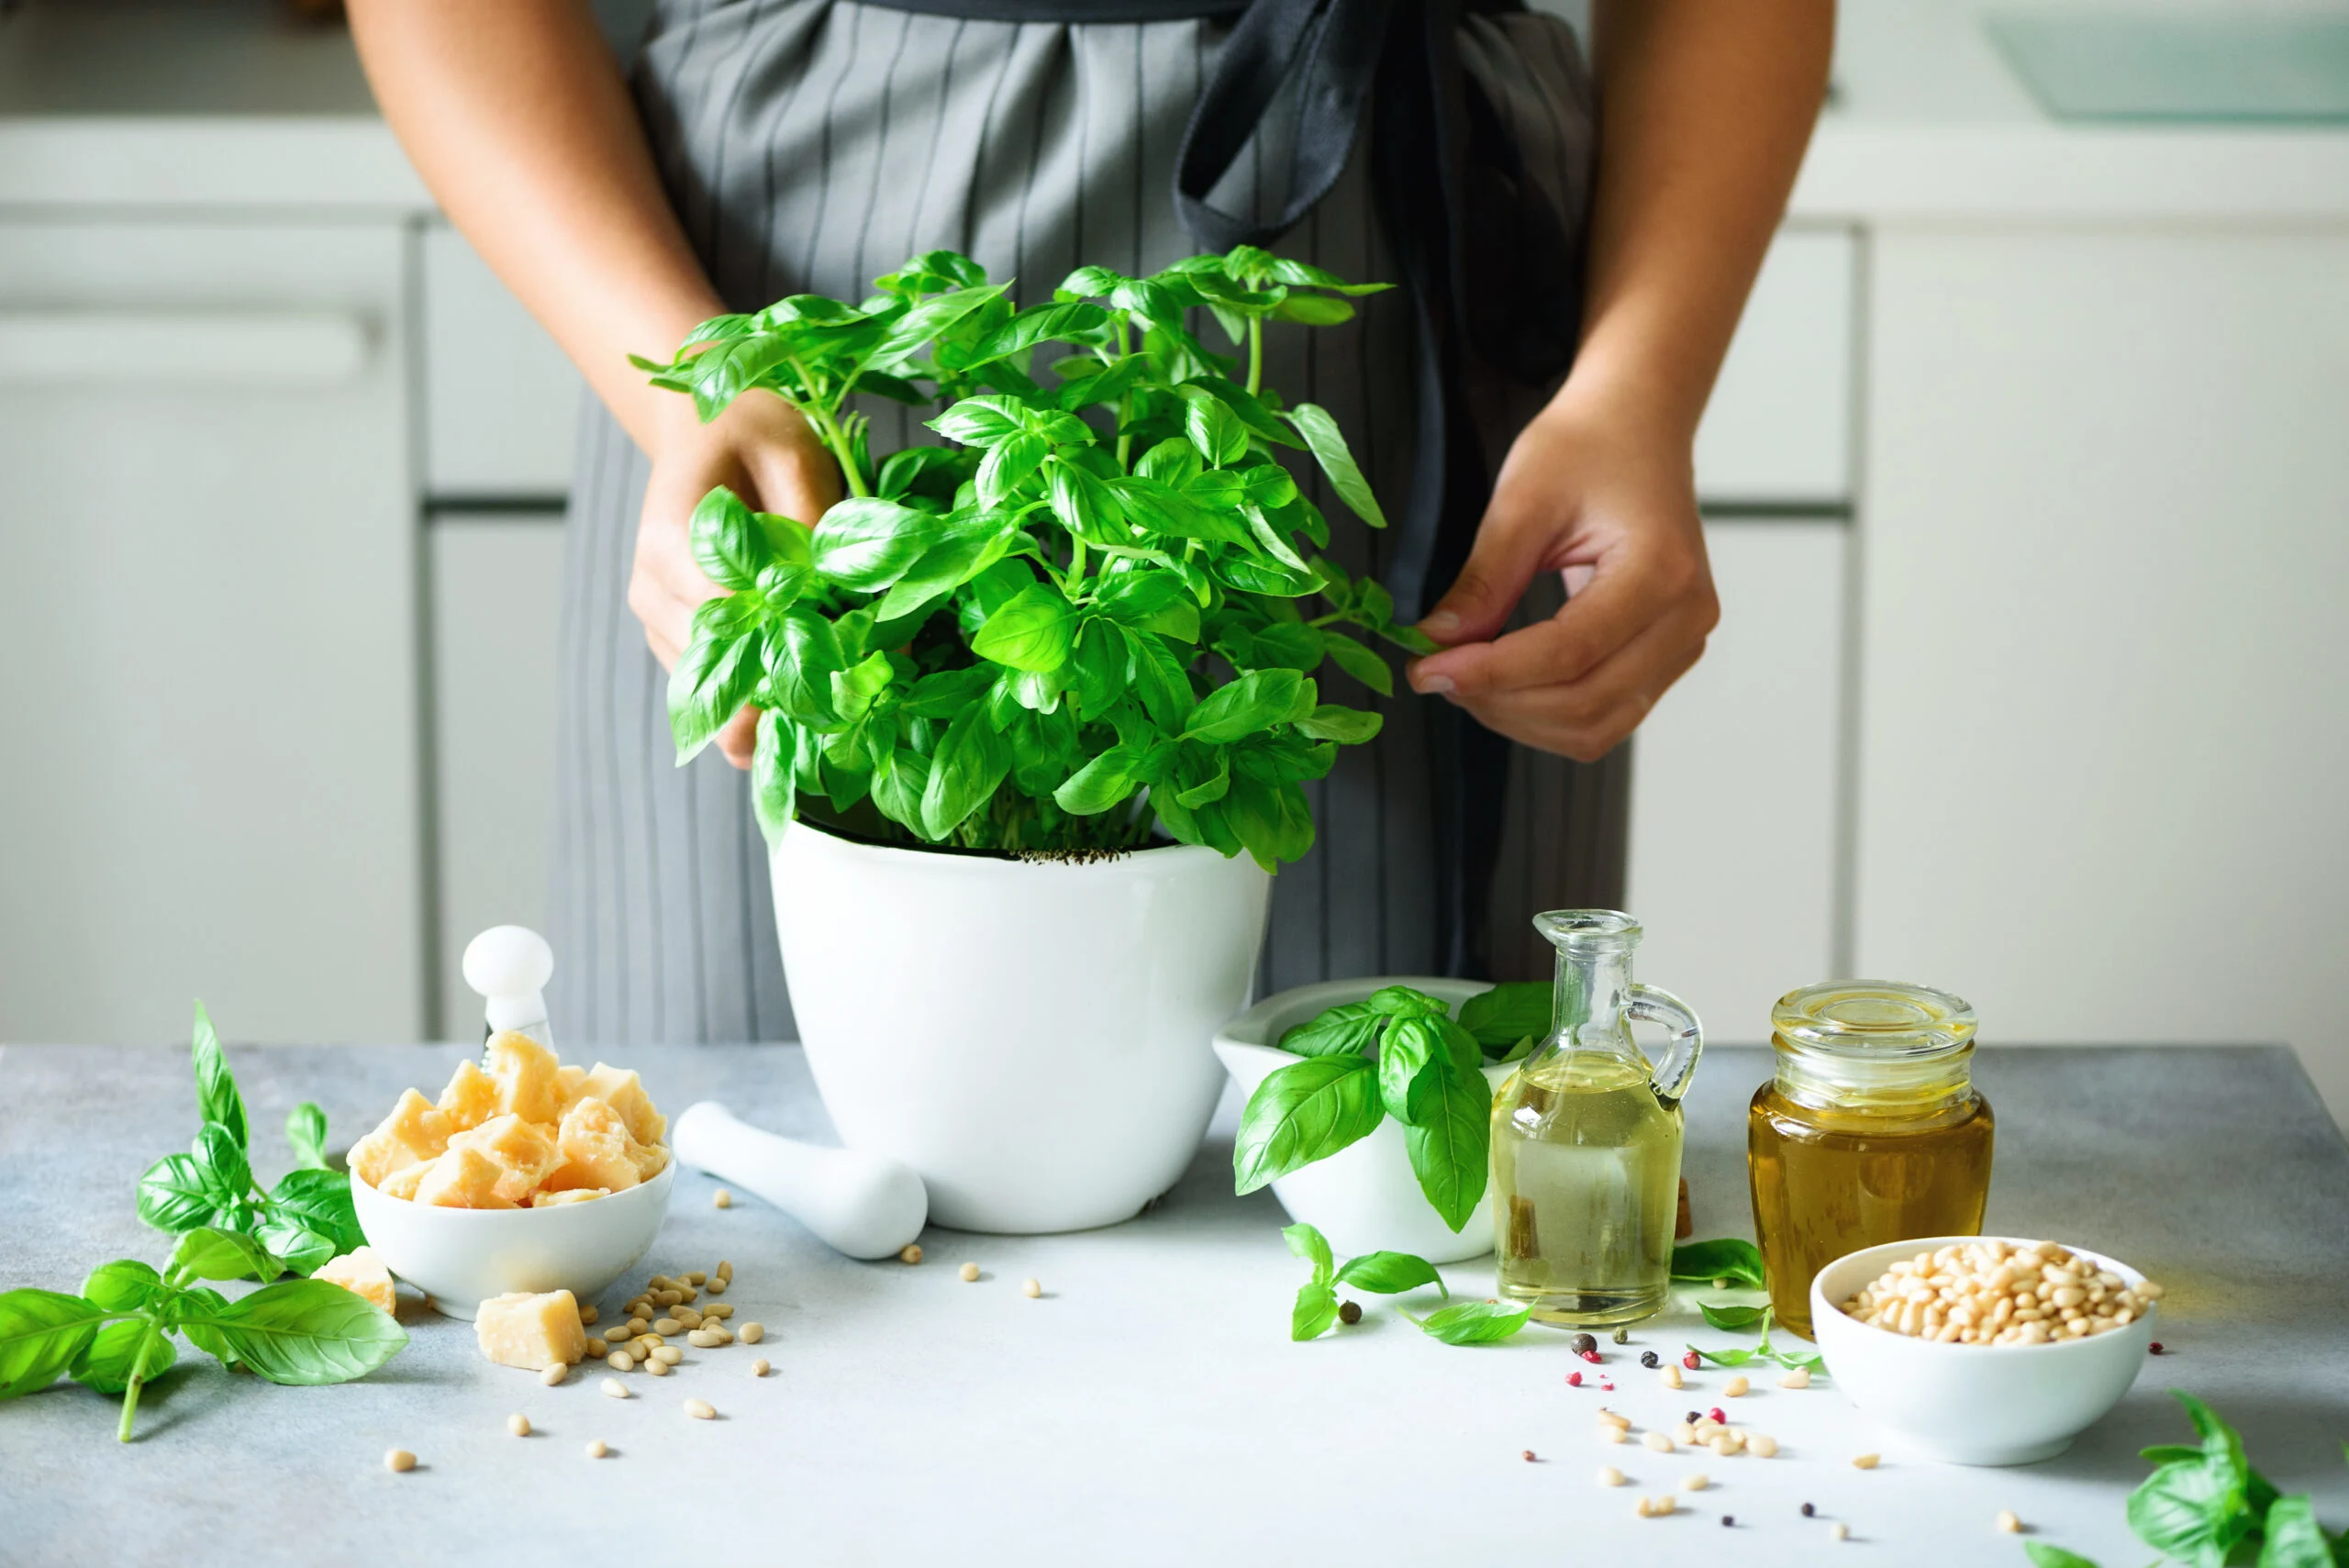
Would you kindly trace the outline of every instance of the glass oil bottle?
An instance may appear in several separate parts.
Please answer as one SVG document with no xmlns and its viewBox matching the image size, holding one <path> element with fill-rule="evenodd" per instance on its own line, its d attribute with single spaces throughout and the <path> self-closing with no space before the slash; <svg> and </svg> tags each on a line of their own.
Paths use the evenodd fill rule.
<svg viewBox="0 0 2349 1568">
<path fill-rule="evenodd" d="M 1531 1304 L 1535 1318 L 1565 1325 L 1602 1326 L 1633 1322 L 1660 1310 L 1667 1296 L 1683 1142 L 1680 1106 L 1702 1050 L 1701 1028 L 1691 1009 L 1671 994 L 1631 981 L 1632 956 L 1642 932 L 1631 917 L 1613 911 L 1557 911 L 1537 916 L 1534 925 L 1557 949 L 1553 1030 L 1494 1097 L 1490 1141 L 1499 1292 L 1507 1299 Z M 1633 1019 L 1660 1023 L 1675 1031 L 1664 1062 L 1652 1065 L 1630 1033 Z"/>
</svg>

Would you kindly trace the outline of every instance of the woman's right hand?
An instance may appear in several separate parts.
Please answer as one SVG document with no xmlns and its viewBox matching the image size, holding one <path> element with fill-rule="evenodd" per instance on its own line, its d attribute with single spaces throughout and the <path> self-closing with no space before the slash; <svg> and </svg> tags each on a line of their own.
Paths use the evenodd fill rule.
<svg viewBox="0 0 2349 1568">
<path fill-rule="evenodd" d="M 739 399 L 713 423 L 700 425 L 685 399 L 677 399 L 679 415 L 664 425 L 651 462 L 626 601 L 644 627 L 647 643 L 664 669 L 672 669 L 690 639 L 692 616 L 698 605 L 720 593 L 694 559 L 689 535 L 692 512 L 709 490 L 723 485 L 753 508 L 814 524 L 841 495 L 838 465 L 801 415 L 771 394 L 751 393 Z M 755 745 L 756 710 L 746 706 L 718 732 L 715 743 L 735 767 L 748 769 Z"/>
</svg>

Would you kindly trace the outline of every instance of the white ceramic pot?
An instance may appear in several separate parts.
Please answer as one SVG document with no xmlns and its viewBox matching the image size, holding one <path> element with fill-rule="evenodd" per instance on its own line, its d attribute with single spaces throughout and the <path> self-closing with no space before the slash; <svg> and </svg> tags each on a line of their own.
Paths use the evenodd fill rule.
<svg viewBox="0 0 2349 1568">
<path fill-rule="evenodd" d="M 546 1293 L 568 1288 L 581 1304 L 591 1302 L 647 1252 L 665 1217 L 676 1167 L 674 1159 L 652 1179 L 604 1198 L 542 1208 L 480 1210 L 424 1205 L 385 1195 L 355 1177 L 351 1184 L 356 1217 L 368 1243 L 393 1273 L 426 1292 L 434 1308 L 448 1317 L 472 1319 L 481 1300 L 509 1292 Z"/>
<path fill-rule="evenodd" d="M 1823 1267 L 1814 1278 L 1809 1294 L 1815 1338 L 1832 1379 L 1854 1404 L 1898 1435 L 1907 1446 L 1932 1459 L 1975 1466 L 2030 1463 L 2057 1455 L 2121 1399 L 2146 1361 L 2159 1305 L 2119 1330 L 2041 1345 L 1989 1346 L 1944 1343 L 1902 1335 L 1857 1321 L 1840 1311 L 1840 1305 L 1898 1261 L 1952 1244 L 2000 1238 L 1943 1237 L 1904 1240 L 1855 1251 Z M 2115 1260 L 2072 1246 L 2069 1250 L 2134 1285 L 2144 1276 Z M 2006 1238 L 2019 1247 L 2037 1241 Z"/>
<path fill-rule="evenodd" d="M 1341 1258 L 1380 1250 L 1406 1251 L 1437 1263 L 1464 1261 L 1490 1252 L 1496 1243 L 1489 1200 L 1457 1233 L 1451 1230 L 1420 1190 L 1410 1166 L 1401 1126 L 1387 1118 L 1369 1135 L 1329 1157 L 1274 1181 L 1272 1189 L 1290 1217 L 1319 1229 Z M 1329 1006 L 1363 999 L 1386 984 L 1409 985 L 1454 1005 L 1490 987 L 1485 982 L 1400 975 L 1321 983 L 1278 993 L 1230 1021 L 1216 1038 L 1215 1050 L 1244 1099 L 1275 1069 L 1302 1059 L 1270 1043 Z M 1495 1090 L 1516 1070 L 1513 1064 L 1482 1069 Z"/>
<path fill-rule="evenodd" d="M 1012 1233 L 1069 1231 L 1123 1221 L 1174 1184 L 1196 1152 L 1221 1087 L 1210 1040 L 1219 1023 L 1245 1003 L 1262 939 L 1270 878 L 1251 861 L 1189 845 L 1153 848 L 1089 863 L 1018 861 L 857 843 L 794 821 L 772 851 L 773 882 L 784 964 L 807 1063 L 843 1143 L 905 1161 L 924 1178 L 932 1222 L 958 1229 Z"/>
</svg>

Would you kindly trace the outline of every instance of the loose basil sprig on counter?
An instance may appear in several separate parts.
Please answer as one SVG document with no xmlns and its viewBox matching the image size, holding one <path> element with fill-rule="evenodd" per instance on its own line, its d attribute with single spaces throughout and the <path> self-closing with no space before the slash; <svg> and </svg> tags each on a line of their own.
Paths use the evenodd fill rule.
<svg viewBox="0 0 2349 1568">
<path fill-rule="evenodd" d="M 2202 1440 L 2199 1445 L 2158 1445 L 2141 1451 L 2157 1469 L 2128 1497 L 2127 1518 L 2134 1534 L 2165 1558 L 2199 1568 L 2219 1568 L 2232 1561 L 2255 1563 L 2255 1568 L 2336 1568 L 2349 1561 L 2349 1529 L 2329 1536 L 2316 1519 L 2310 1495 L 2286 1496 L 2249 1463 L 2239 1434 L 2199 1399 L 2181 1390 L 2172 1389 Z M 2052 1543 L 2030 1540 L 2023 1547 L 2035 1568 L 2098 1568 L 2092 1561 Z M 2255 1558 L 2244 1554 L 2256 1545 Z"/>
<path fill-rule="evenodd" d="M 1711 1284 L 1720 1288 L 1738 1284 L 1760 1289 L 1766 1284 L 1763 1259 L 1754 1243 L 1739 1239 L 1728 1238 L 1675 1245 L 1668 1275 L 1673 1283 Z"/>
<path fill-rule="evenodd" d="M 1399 1295 L 1432 1284 L 1448 1300 L 1449 1291 L 1433 1265 L 1416 1255 L 1386 1250 L 1360 1255 L 1337 1267 L 1330 1244 L 1315 1227 L 1300 1222 L 1283 1229 L 1291 1251 L 1309 1264 L 1312 1277 L 1299 1288 L 1292 1308 L 1291 1331 L 1293 1340 L 1311 1340 L 1327 1332 L 1340 1318 L 1340 1306 L 1335 1286 L 1342 1284 L 1373 1294 Z M 1463 1301 L 1445 1306 L 1421 1318 L 1401 1314 L 1431 1337 L 1454 1345 L 1490 1343 L 1511 1337 L 1530 1320 L 1530 1307 L 1483 1301 Z"/>
<path fill-rule="evenodd" d="M 1543 983 L 1509 983 L 1469 997 L 1455 1020 L 1447 1003 L 1414 988 L 1388 985 L 1361 1002 L 1336 1005 L 1285 1033 L 1279 1046 L 1306 1059 L 1269 1073 L 1246 1103 L 1234 1149 L 1235 1191 L 1245 1195 L 1370 1135 L 1388 1115 L 1403 1125 L 1408 1154 L 1423 1194 L 1453 1230 L 1459 1231 L 1483 1202 L 1487 1176 L 1491 1090 L 1479 1070 L 1487 1062 L 1520 1060 L 1549 1028 L 1551 987 Z"/>
<path fill-rule="evenodd" d="M 1780 1351 L 1772 1346 L 1769 1336 L 1774 1309 L 1768 1306 L 1752 1307 L 1699 1302 L 1699 1309 L 1709 1326 L 1730 1331 L 1742 1331 L 1759 1326 L 1762 1335 L 1756 1347 L 1722 1351 L 1708 1351 L 1690 1343 L 1688 1349 L 1706 1360 L 1721 1366 L 1742 1366 L 1762 1361 L 1772 1362 L 1786 1369 L 1824 1373 L 1824 1360 L 1818 1352 Z"/>
<path fill-rule="evenodd" d="M 770 837 L 820 797 L 837 826 L 879 839 L 1014 852 L 1133 849 L 1157 832 L 1275 867 L 1307 852 L 1315 829 L 1301 784 L 1329 773 L 1338 746 L 1372 740 L 1380 716 L 1323 701 L 1314 677 L 1326 662 L 1384 696 L 1393 694 L 1391 667 L 1356 631 L 1420 654 L 1435 644 L 1396 619 L 1390 595 L 1325 560 L 1330 524 L 1276 454 L 1308 453 L 1336 497 L 1372 528 L 1386 520 L 1331 416 L 1309 403 L 1288 406 L 1262 379 L 1266 320 L 1323 327 L 1353 317 L 1349 297 L 1380 290 L 1246 245 L 1140 277 L 1080 267 L 1044 302 L 1019 310 L 970 258 L 939 250 L 910 260 L 859 305 L 807 295 L 700 324 L 667 362 L 636 360 L 656 386 L 689 393 L 705 421 L 752 391 L 769 392 L 799 412 L 837 462 L 848 497 L 817 519 L 755 513 L 723 487 L 704 497 L 689 528 L 696 561 L 722 592 L 698 608 L 668 691 L 679 761 L 691 759 L 746 704 L 762 710 L 751 780 L 759 820 Z M 913 446 L 874 463 L 860 395 L 943 408 L 927 424 L 956 446 Z M 1185 321 L 1204 306 L 1247 349 L 1245 367 L 1202 346 Z M 1072 350 L 1041 365 L 1046 344 Z"/>
<path fill-rule="evenodd" d="M 142 1220 L 165 1233 L 179 1234 L 203 1228 L 251 1238 L 284 1262 L 284 1269 L 303 1275 L 363 1242 L 351 1197 L 348 1173 L 329 1168 L 324 1155 L 327 1118 L 316 1104 L 302 1103 L 289 1114 L 285 1132 L 297 1165 L 273 1189 L 264 1191 L 253 1175 L 250 1157 L 250 1133 L 248 1113 L 207 1014 L 200 1000 L 196 1005 L 191 1049 L 202 1124 L 188 1153 L 168 1155 L 150 1167 L 138 1184 L 138 1210 Z"/>
</svg>

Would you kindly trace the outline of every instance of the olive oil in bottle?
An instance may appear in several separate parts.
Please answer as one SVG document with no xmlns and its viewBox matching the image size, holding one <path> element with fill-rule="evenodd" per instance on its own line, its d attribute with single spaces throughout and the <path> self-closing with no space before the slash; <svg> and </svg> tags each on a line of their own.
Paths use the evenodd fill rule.
<svg viewBox="0 0 2349 1568">
<path fill-rule="evenodd" d="M 1631 982 L 1631 956 L 1642 934 L 1636 921 L 1613 912 L 1569 911 L 1538 916 L 1535 924 L 1558 948 L 1556 998 L 1552 1034 L 1496 1095 L 1490 1125 L 1499 1292 L 1508 1298 L 1531 1304 L 1538 1320 L 1582 1326 L 1626 1323 L 1653 1315 L 1667 1298 L 1682 1150 L 1680 1103 L 1701 1050 L 1701 1030 L 1692 1012 L 1668 994 Z M 1674 1050 L 1662 1071 L 1653 1069 L 1629 1032 L 1634 1018 L 1675 1028 Z"/>
</svg>

